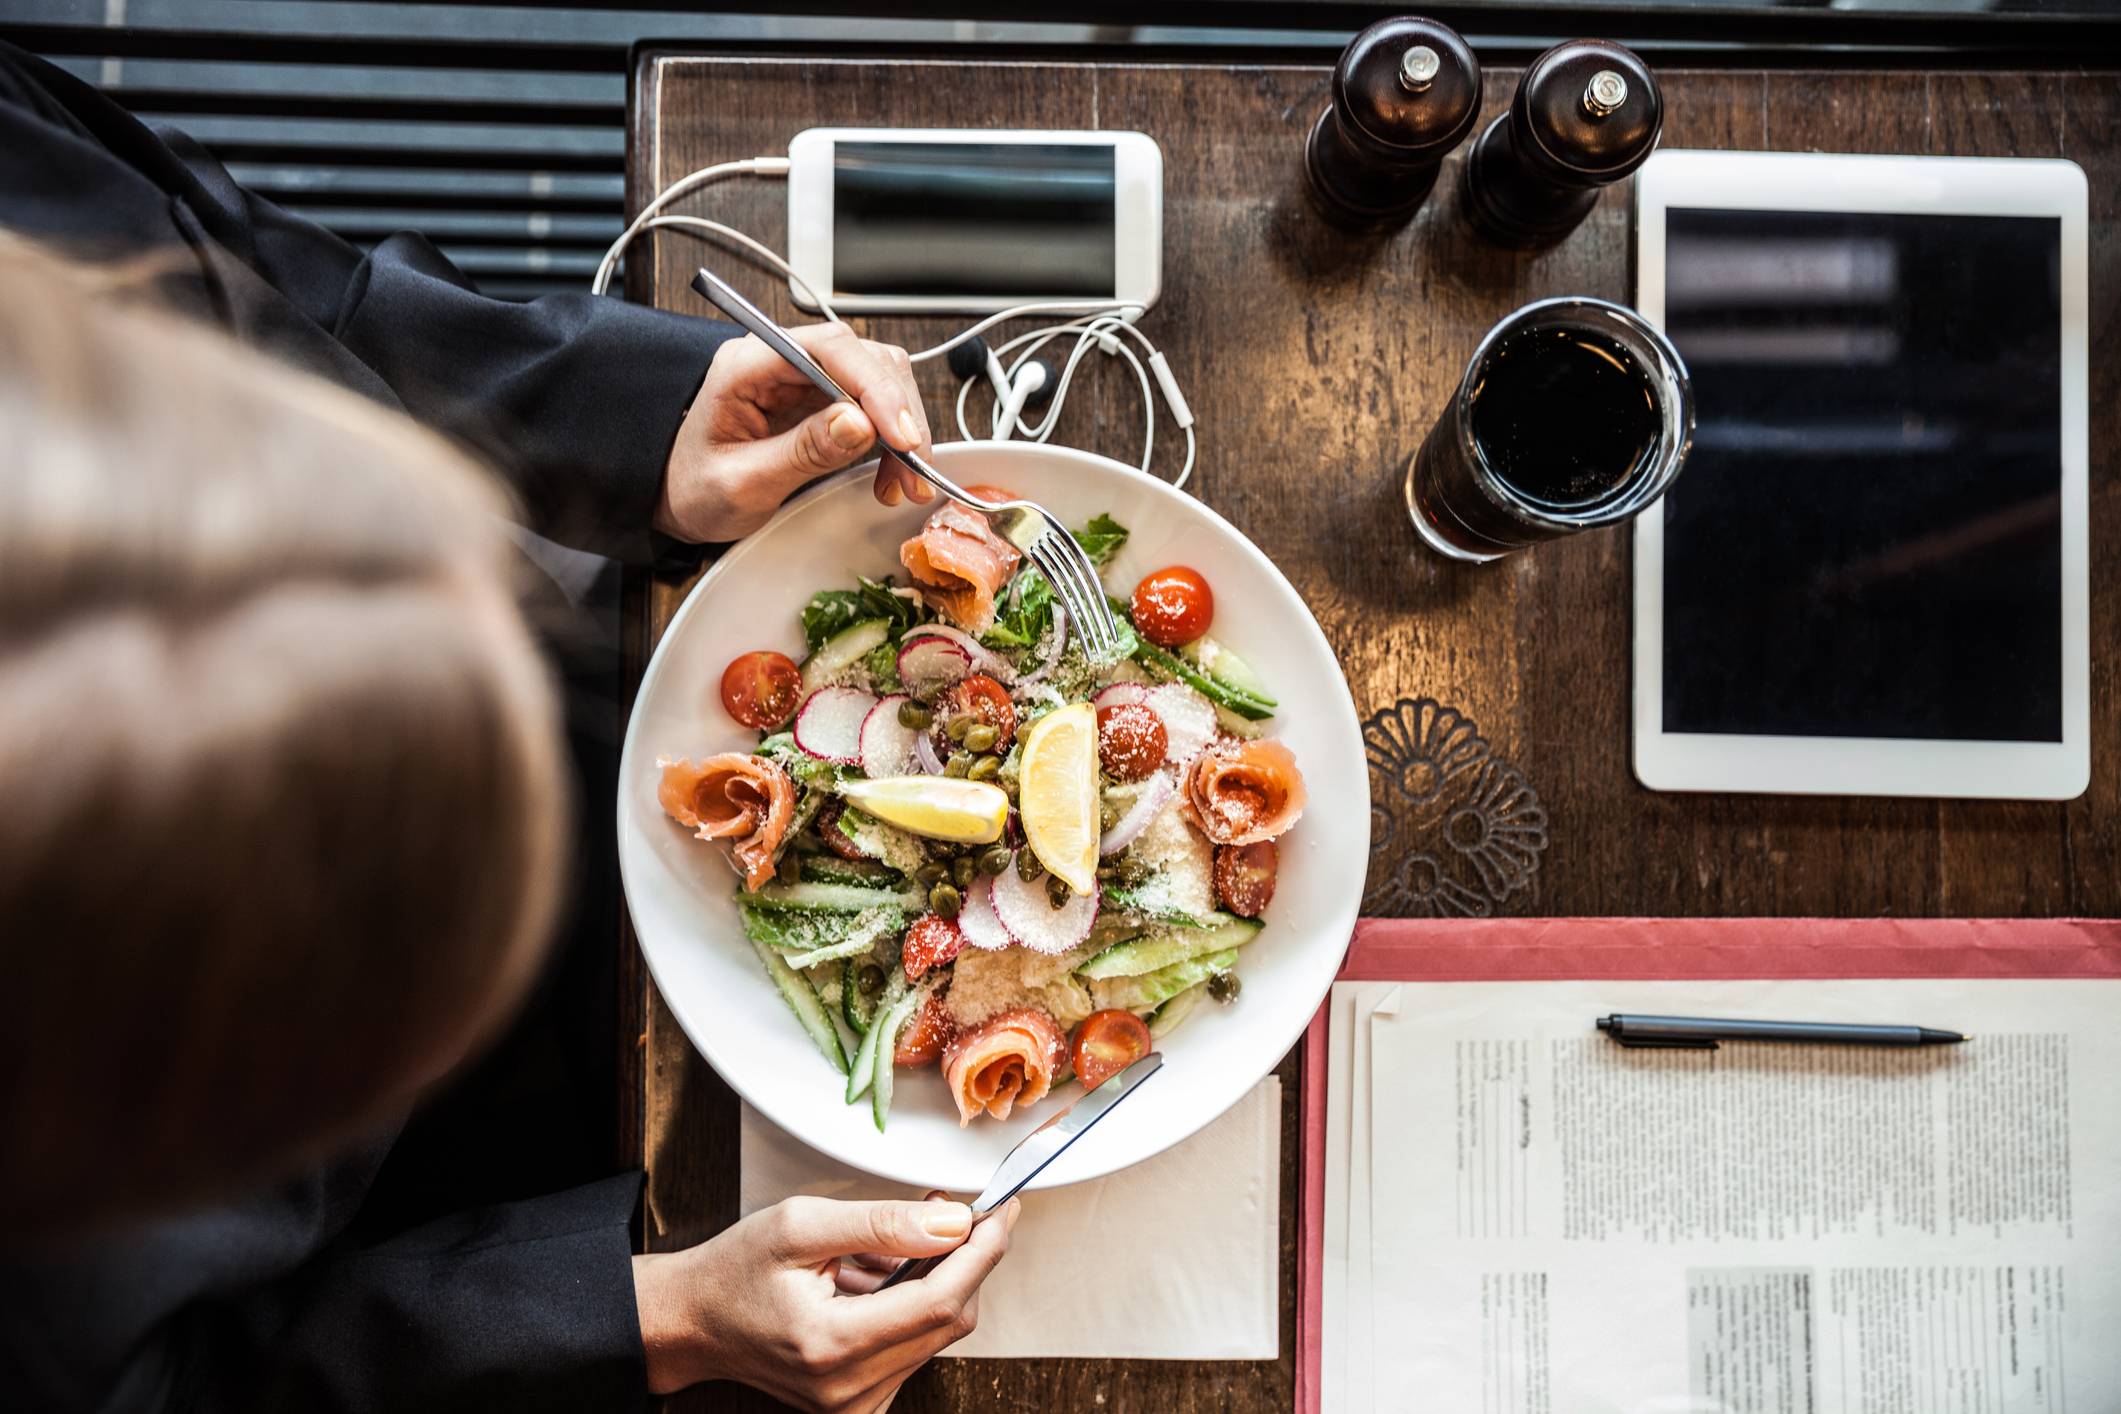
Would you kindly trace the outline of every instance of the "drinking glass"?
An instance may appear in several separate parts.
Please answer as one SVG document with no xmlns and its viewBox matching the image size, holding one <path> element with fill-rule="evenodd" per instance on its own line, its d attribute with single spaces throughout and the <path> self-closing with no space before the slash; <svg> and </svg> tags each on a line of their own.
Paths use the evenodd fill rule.
<svg viewBox="0 0 2121 1414">
<path fill-rule="evenodd" d="M 1534 543 L 1631 519 L 1660 498 L 1683 467 L 1694 431 L 1694 409 L 1689 373 L 1665 336 L 1630 308 L 1592 297 L 1564 297 L 1533 302 L 1503 319 L 1481 341 L 1448 405 L 1407 467 L 1405 497 L 1415 529 L 1434 551 L 1470 563 L 1491 561 Z"/>
</svg>

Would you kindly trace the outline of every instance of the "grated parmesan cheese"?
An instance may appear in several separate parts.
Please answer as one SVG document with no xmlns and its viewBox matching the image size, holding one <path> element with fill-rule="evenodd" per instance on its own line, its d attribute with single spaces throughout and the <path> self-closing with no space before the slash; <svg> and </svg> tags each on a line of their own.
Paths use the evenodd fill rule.
<svg viewBox="0 0 2121 1414">
<path fill-rule="evenodd" d="M 849 806 L 838 822 L 841 832 L 864 854 L 905 875 L 913 875 L 927 859 L 917 836 Z"/>
<path fill-rule="evenodd" d="M 944 1004 L 945 1011 L 960 1028 L 972 1027 L 1004 1011 L 1029 1007 L 1049 1013 L 1065 1030 L 1093 1011 L 1087 988 L 1071 974 L 1080 959 L 1076 953 L 1051 958 L 1014 945 L 999 952 L 967 947 L 957 958 Z"/>
<path fill-rule="evenodd" d="M 1180 913 L 1201 918 L 1216 910 L 1213 885 L 1213 847 L 1186 818 L 1181 797 L 1173 796 L 1129 849 L 1131 857 L 1151 871 L 1147 880 L 1129 890 L 1138 906 L 1147 911 Z"/>
</svg>

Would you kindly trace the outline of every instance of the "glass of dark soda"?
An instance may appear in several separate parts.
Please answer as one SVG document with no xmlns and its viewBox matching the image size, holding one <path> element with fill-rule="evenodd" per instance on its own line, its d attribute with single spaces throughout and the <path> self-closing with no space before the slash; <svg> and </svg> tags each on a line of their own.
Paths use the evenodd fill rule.
<svg viewBox="0 0 2121 1414">
<path fill-rule="evenodd" d="M 1630 520 L 1659 498 L 1681 470 L 1694 432 L 1694 408 L 1689 376 L 1680 356 L 1663 334 L 1627 307 L 1588 296 L 1533 302 L 1502 320 L 1480 342 L 1447 408 L 1409 464 L 1404 492 L 1415 528 L 1432 549 L 1451 558 L 1482 563 L 1537 542 Z"/>
</svg>

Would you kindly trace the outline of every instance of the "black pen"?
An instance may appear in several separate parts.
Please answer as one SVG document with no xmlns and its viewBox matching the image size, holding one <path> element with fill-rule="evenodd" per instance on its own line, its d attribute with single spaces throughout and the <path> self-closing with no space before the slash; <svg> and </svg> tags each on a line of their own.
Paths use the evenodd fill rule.
<svg viewBox="0 0 2121 1414">
<path fill-rule="evenodd" d="M 1596 1027 L 1624 1046 L 1646 1048 L 1716 1049 L 1722 1040 L 1884 1045 L 1906 1047 L 1961 1043 L 1971 1038 L 1961 1033 L 1916 1026 L 1799 1022 L 1749 1019 L 1714 1019 L 1651 1015 L 1614 1014 L 1596 1020 Z"/>
</svg>

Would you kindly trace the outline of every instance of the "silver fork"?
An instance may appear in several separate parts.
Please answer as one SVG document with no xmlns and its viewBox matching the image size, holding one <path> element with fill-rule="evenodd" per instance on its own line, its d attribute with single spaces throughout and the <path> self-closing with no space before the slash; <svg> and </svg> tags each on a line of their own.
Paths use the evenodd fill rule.
<svg viewBox="0 0 2121 1414">
<path fill-rule="evenodd" d="M 1119 658 L 1120 636 L 1096 570 L 1067 527 L 1043 507 L 1026 500 L 991 502 L 970 494 L 915 453 L 880 444 L 880 448 L 952 500 L 987 516 L 997 533 L 1032 561 L 1050 582 L 1093 664 L 1108 664 Z M 778 324 L 726 282 L 702 267 L 691 282 L 696 291 L 784 358 L 830 398 L 851 403 L 857 402 Z"/>
</svg>

